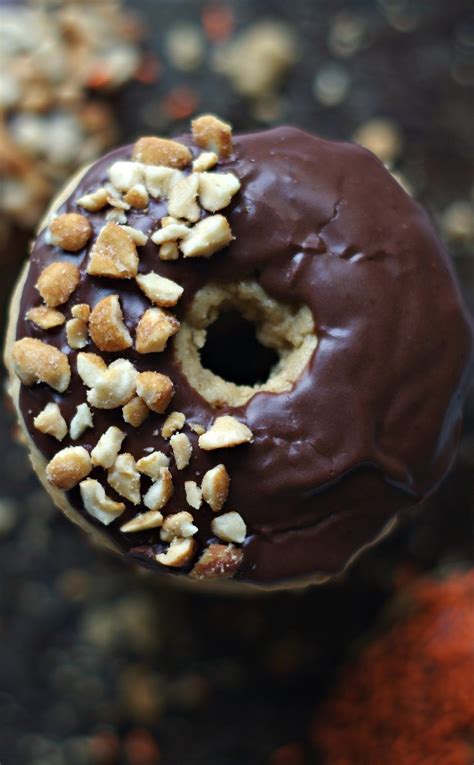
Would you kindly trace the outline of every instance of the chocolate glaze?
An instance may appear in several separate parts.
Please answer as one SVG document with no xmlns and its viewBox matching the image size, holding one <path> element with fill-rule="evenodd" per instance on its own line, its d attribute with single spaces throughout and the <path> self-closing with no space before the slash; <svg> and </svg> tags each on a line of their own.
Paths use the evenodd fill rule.
<svg viewBox="0 0 474 765">
<path fill-rule="evenodd" d="M 230 247 L 208 259 L 160 262 L 154 243 L 139 249 L 141 273 L 154 270 L 179 282 L 186 290 L 175 311 L 181 319 L 196 291 L 208 282 L 255 278 L 273 298 L 310 305 L 320 341 L 309 365 L 288 394 L 256 394 L 244 407 L 230 411 L 250 427 L 256 440 L 250 445 L 208 453 L 197 448 L 197 436 L 186 428 L 194 447 L 191 464 L 179 473 L 173 469 L 175 493 L 165 512 L 185 509 L 184 480 L 200 480 L 205 470 L 223 461 L 232 477 L 227 509 L 240 511 L 248 527 L 244 561 L 237 578 L 263 584 L 316 573 L 331 575 L 341 571 L 356 551 L 376 538 L 390 519 L 425 500 L 441 481 L 452 463 L 460 428 L 462 404 L 473 354 L 472 329 L 448 258 L 425 212 L 407 195 L 374 156 L 358 146 L 321 140 L 296 129 L 286 127 L 234 138 L 234 156 L 217 168 L 235 172 L 243 187 L 225 212 L 236 238 Z M 17 337 L 34 336 L 53 343 L 69 355 L 73 374 L 70 389 L 62 396 L 44 385 L 21 388 L 21 408 L 30 436 L 48 459 L 58 450 L 57 441 L 34 430 L 32 419 L 50 400 L 57 400 L 67 421 L 87 394 L 76 370 L 76 353 L 67 347 L 64 328 L 43 333 L 24 318 L 27 309 L 41 301 L 34 287 L 41 269 L 57 258 L 73 261 L 81 267 L 82 281 L 66 307 L 81 301 L 94 305 L 106 294 L 119 293 L 127 325 L 132 330 L 149 303 L 133 282 L 89 277 L 85 271 L 89 248 L 73 256 L 47 244 L 43 231 L 35 243 L 18 319 Z M 189 386 L 173 356 L 173 341 L 164 353 L 141 356 L 133 351 L 102 355 L 108 362 L 119 356 L 131 359 L 139 370 L 155 369 L 170 375 L 177 389 L 171 408 L 185 413 L 187 419 L 208 426 L 217 412 Z M 156 432 L 165 417 L 152 414 L 137 431 L 123 422 L 120 410 L 94 411 L 94 426 L 77 442 L 91 449 L 108 425 L 117 424 L 128 433 L 123 448 L 139 458 L 149 446 L 169 452 L 168 444 Z M 117 527 L 138 511 L 127 504 L 127 512 L 106 530 L 125 554 L 157 567 L 152 554 L 160 548 L 158 532 L 124 536 Z M 108 154 L 91 168 L 59 212 L 77 211 L 76 199 L 107 181 L 107 170 L 113 161 L 131 157 L 131 145 Z M 152 200 L 148 210 L 129 213 L 128 224 L 150 233 L 165 212 L 164 204 Z M 202 547 L 210 538 L 210 511 L 204 506 L 195 515 L 200 528 L 197 540 Z M 78 488 L 67 493 L 73 506 L 93 524 L 104 528 L 82 510 Z M 96 235 L 103 224 L 104 212 L 89 215 Z M 109 495 L 118 498 L 105 481 L 105 471 L 95 470 L 92 475 L 103 482 Z M 188 135 L 182 139 L 197 154 Z M 72 443 L 66 436 L 60 448 Z"/>
</svg>

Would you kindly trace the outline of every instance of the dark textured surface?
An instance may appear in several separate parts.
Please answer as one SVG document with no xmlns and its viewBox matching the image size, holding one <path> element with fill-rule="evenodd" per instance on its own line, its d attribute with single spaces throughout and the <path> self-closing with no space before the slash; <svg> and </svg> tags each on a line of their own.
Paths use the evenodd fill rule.
<svg viewBox="0 0 474 765">
<path fill-rule="evenodd" d="M 390 593 L 394 565 L 402 562 L 418 570 L 473 556 L 474 404 L 471 400 L 460 459 L 435 505 L 358 565 L 342 584 L 301 594 L 243 601 L 155 591 L 148 578 L 139 577 L 118 561 L 93 548 L 53 509 L 31 476 L 22 450 L 11 442 L 12 418 L 2 412 L 3 466 L 0 526 L 2 538 L 1 567 L 0 761 L 5 765 L 93 765 L 107 763 L 139 765 L 130 747 L 146 727 L 161 750 L 161 762 L 173 765 L 260 765 L 279 744 L 304 740 L 316 700 L 323 696 L 344 656 L 355 648 Z M 289 104 L 281 119 L 330 137 L 347 138 L 360 123 L 377 114 L 394 118 L 403 131 L 404 145 L 398 165 L 436 216 L 453 201 L 468 198 L 473 175 L 474 147 L 472 129 L 472 3 L 468 0 L 422 2 L 301 2 L 235 3 L 237 23 L 243 25 L 276 9 L 299 30 L 302 56 L 283 88 Z M 149 101 L 159 101 L 170 87 L 189 83 L 199 89 L 199 108 L 214 109 L 245 130 L 258 126 L 249 106 L 228 90 L 225 80 L 204 68 L 190 76 L 170 70 L 165 61 L 158 87 L 137 89 L 123 100 L 124 140 L 151 131 Z M 363 18 L 370 39 L 349 58 L 336 57 L 329 49 L 329 33 L 341 8 Z M 201 2 L 133 2 L 147 13 L 154 46 L 161 53 L 167 24 L 189 17 L 198 19 Z M 335 58 L 350 77 L 350 93 L 337 107 L 327 108 L 314 99 L 310 88 L 317 69 Z M 474 262 L 471 248 L 450 246 L 467 295 L 474 307 Z M 388 8 L 397 9 L 404 22 L 389 19 Z M 159 761 L 152 751 L 149 764 Z"/>
</svg>

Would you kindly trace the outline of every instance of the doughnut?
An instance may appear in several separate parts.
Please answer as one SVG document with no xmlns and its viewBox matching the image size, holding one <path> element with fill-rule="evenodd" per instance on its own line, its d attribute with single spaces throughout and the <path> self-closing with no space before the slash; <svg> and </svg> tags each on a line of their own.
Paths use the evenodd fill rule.
<svg viewBox="0 0 474 765">
<path fill-rule="evenodd" d="M 427 215 L 372 154 L 358 145 L 323 140 L 290 126 L 234 137 L 230 126 L 211 114 L 194 119 L 190 133 L 172 140 L 148 135 L 103 157 L 72 180 L 45 218 L 12 299 L 5 359 L 9 370 L 9 389 L 35 470 L 49 494 L 68 517 L 128 559 L 182 584 L 244 590 L 321 583 L 340 575 L 364 549 L 376 543 L 433 493 L 453 463 L 473 355 L 473 330 L 448 257 Z"/>
</svg>

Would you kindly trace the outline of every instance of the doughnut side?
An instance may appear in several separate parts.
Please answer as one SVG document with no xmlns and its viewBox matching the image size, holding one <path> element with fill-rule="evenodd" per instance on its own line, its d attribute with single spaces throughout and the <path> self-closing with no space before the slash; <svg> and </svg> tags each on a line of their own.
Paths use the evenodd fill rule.
<svg viewBox="0 0 474 765">
<path fill-rule="evenodd" d="M 359 553 L 388 533 L 402 515 L 426 500 L 442 479 L 453 460 L 472 353 L 472 332 L 448 259 L 423 212 L 372 155 L 358 147 L 322 141 L 290 127 L 232 139 L 225 123 L 210 122 L 212 135 L 200 130 L 175 142 L 142 139 L 107 156 L 85 171 L 55 204 L 32 249 L 30 265 L 13 298 L 6 358 L 10 373 L 10 388 L 38 475 L 56 503 L 71 519 L 124 555 L 164 575 L 182 574 L 185 582 L 215 587 L 297 586 L 338 576 Z M 239 313 L 277 358 L 266 379 L 227 380 L 203 364 L 213 325 L 230 312 Z M 221 340 L 217 356 L 229 356 L 238 373 L 254 361 Z M 186 198 L 162 186 L 173 177 Z M 76 224 L 73 235 L 61 225 L 72 215 Z M 48 347 L 47 363 L 38 371 L 44 347 Z"/>
</svg>

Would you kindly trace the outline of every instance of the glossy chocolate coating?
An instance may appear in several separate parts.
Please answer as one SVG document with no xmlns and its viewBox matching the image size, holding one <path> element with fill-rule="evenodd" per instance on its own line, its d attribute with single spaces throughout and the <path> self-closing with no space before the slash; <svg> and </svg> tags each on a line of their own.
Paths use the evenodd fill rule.
<svg viewBox="0 0 474 765">
<path fill-rule="evenodd" d="M 141 356 L 133 351 L 101 355 L 109 362 L 117 357 L 130 358 L 139 370 L 155 369 L 171 376 L 177 389 L 170 409 L 184 412 L 187 419 L 208 426 L 219 413 L 231 412 L 248 425 L 256 436 L 253 444 L 209 453 L 198 449 L 197 436 L 185 427 L 194 447 L 191 463 L 183 472 L 172 468 L 175 492 L 165 512 L 185 509 L 184 480 L 200 480 L 206 470 L 223 461 L 232 479 L 226 509 L 239 511 L 249 527 L 244 560 L 236 578 L 263 584 L 316 574 L 338 574 L 359 549 L 375 539 L 392 517 L 425 500 L 444 477 L 453 459 L 461 422 L 461 411 L 473 349 L 472 329 L 447 256 L 425 212 L 402 189 L 375 157 L 358 146 L 321 140 L 299 130 L 287 127 L 234 138 L 234 155 L 216 168 L 235 172 L 243 186 L 225 213 L 236 238 L 232 245 L 210 258 L 160 262 L 154 243 L 138 249 L 141 273 L 153 270 L 180 283 L 185 289 L 175 313 L 181 319 L 195 292 L 209 282 L 254 278 L 274 298 L 310 306 L 320 341 L 308 367 L 288 394 L 257 394 L 240 409 L 216 411 L 189 386 L 173 356 L 173 341 L 164 353 Z M 58 450 L 58 442 L 34 429 L 33 418 L 51 399 L 58 402 L 68 422 L 87 393 L 76 371 L 76 353 L 67 346 L 64 327 L 43 333 L 24 318 L 27 309 L 42 302 L 34 286 L 43 267 L 55 259 L 71 260 L 80 266 L 82 281 L 65 308 L 82 301 L 94 306 L 105 294 L 119 294 L 126 322 L 131 332 L 149 303 L 133 281 L 89 277 L 85 272 L 89 247 L 73 256 L 47 244 L 42 231 L 34 246 L 18 319 L 17 337 L 32 336 L 54 343 L 69 355 L 73 374 L 69 391 L 58 395 L 47 386 L 21 387 L 21 407 L 29 433 L 47 459 Z M 157 434 L 165 416 L 152 414 L 137 431 L 125 424 L 118 410 L 94 410 L 94 425 L 76 443 L 91 449 L 108 425 L 116 424 L 128 434 L 122 449 L 140 458 L 148 446 L 170 452 L 168 444 Z M 161 548 L 158 531 L 124 536 L 117 527 L 138 511 L 127 503 L 127 511 L 106 530 L 126 554 L 155 566 L 152 554 Z M 107 155 L 89 170 L 60 212 L 77 211 L 76 199 L 102 185 L 113 160 L 131 158 L 131 145 Z M 131 211 L 127 223 L 150 234 L 166 211 L 165 204 L 152 199 L 148 211 Z M 210 538 L 211 511 L 204 505 L 195 515 L 201 549 Z M 77 488 L 67 493 L 71 503 L 94 525 L 101 525 L 84 513 Z M 105 211 L 88 215 L 96 235 L 103 224 Z M 118 499 L 101 469 L 90 474 L 102 482 L 110 496 Z M 188 135 L 183 140 L 198 154 Z M 66 436 L 59 449 L 73 443 Z M 98 351 L 91 343 L 85 350 Z"/>
</svg>

